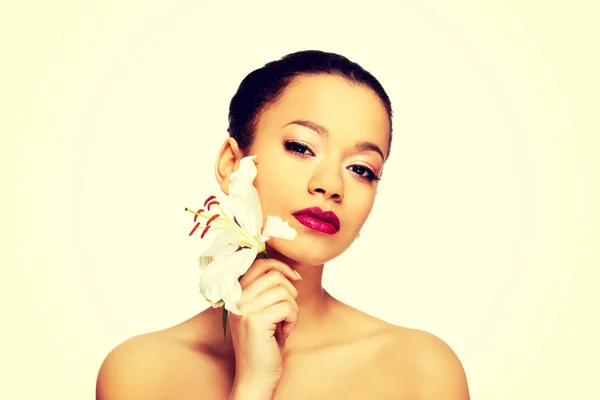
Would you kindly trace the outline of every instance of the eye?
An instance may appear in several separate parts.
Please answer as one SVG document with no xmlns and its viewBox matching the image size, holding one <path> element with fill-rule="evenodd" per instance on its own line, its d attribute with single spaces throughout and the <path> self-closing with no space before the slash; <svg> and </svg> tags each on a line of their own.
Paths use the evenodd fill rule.
<svg viewBox="0 0 600 400">
<path fill-rule="evenodd" d="M 314 156 L 314 154 L 310 149 L 309 147 L 302 143 L 294 141 L 285 141 L 284 145 L 287 151 L 291 153 L 300 157 L 303 157 Z"/>
<path fill-rule="evenodd" d="M 377 181 L 379 181 L 381 178 L 377 176 L 376 175 L 372 170 L 362 165 L 355 165 L 357 164 L 347 167 L 347 169 L 359 176 L 360 179 L 365 179 L 370 182 Z"/>
</svg>

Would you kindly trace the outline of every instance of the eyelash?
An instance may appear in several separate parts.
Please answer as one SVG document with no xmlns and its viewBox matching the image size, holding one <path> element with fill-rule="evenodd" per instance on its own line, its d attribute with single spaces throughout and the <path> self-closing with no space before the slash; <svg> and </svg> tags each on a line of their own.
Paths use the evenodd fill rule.
<svg viewBox="0 0 600 400">
<path fill-rule="evenodd" d="M 302 143 L 294 141 L 285 141 L 284 145 L 286 150 L 287 151 L 299 157 L 304 158 L 314 156 L 314 154 L 309 147 Z M 354 173 L 361 179 L 365 179 L 370 182 L 376 181 L 380 181 L 381 178 L 376 175 L 371 169 L 365 166 L 361 165 L 354 164 L 347 169 Z M 360 169 L 361 174 L 355 170 Z M 307 154 L 308 151 L 311 154 Z M 368 175 L 363 175 L 365 173 Z"/>
<path fill-rule="evenodd" d="M 294 141 L 285 141 L 284 145 L 287 151 L 293 154 L 304 158 L 310 156 L 305 152 L 307 151 L 311 153 L 314 157 L 314 153 L 309 149 L 309 147 L 302 143 Z M 302 150 L 304 151 L 299 151 Z"/>
</svg>

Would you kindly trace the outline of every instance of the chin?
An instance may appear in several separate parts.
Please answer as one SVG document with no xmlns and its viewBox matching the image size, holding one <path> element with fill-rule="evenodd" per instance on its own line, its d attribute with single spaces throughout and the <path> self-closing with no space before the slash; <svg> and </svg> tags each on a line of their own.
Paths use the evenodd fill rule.
<svg viewBox="0 0 600 400">
<path fill-rule="evenodd" d="M 315 245 L 314 241 L 302 240 L 288 240 L 272 238 L 267 243 L 267 251 L 270 257 L 276 258 L 289 264 L 297 263 L 298 264 L 317 266 L 322 265 L 338 256 L 346 250 L 348 246 L 344 247 L 333 246 L 330 244 Z"/>
</svg>

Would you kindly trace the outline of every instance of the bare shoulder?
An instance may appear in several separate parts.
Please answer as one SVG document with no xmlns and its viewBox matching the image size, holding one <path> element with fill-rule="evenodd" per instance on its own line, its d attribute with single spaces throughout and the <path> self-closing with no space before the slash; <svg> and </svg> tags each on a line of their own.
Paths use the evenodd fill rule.
<svg viewBox="0 0 600 400">
<path fill-rule="evenodd" d="M 156 399 L 177 398 L 181 399 L 188 398 L 191 393 L 202 393 L 207 394 L 223 376 L 221 365 L 216 358 L 194 343 L 184 340 L 169 330 L 164 330 L 135 336 L 118 345 L 106 356 L 99 370 L 96 386 L 96 400 L 114 400 L 140 398 L 149 400 Z M 206 385 L 207 381 L 214 384 Z"/>
<path fill-rule="evenodd" d="M 469 400 L 469 394 L 467 381 L 464 369 L 458 357 L 449 345 L 438 337 L 426 331 L 395 326 L 390 329 L 389 353 L 390 358 L 388 362 L 394 365 L 399 371 L 403 371 L 410 376 L 415 384 L 415 393 L 419 399 L 428 399 Z"/>
<path fill-rule="evenodd" d="M 96 384 L 96 400 L 107 400 L 131 398 L 145 398 L 150 399 L 161 398 L 161 382 L 164 378 L 163 366 L 168 357 L 169 349 L 177 351 L 176 346 L 155 333 L 151 333 L 133 337 L 118 345 L 107 355 L 102 364 L 99 371 Z"/>
<path fill-rule="evenodd" d="M 346 305 L 340 303 L 339 308 L 340 321 L 335 322 L 353 338 L 358 339 L 355 343 L 360 343 L 360 347 L 374 356 L 370 364 L 369 371 L 376 371 L 374 378 L 378 388 L 384 388 L 386 396 L 428 400 L 426 399 L 469 400 L 469 394 L 465 372 L 459 358 L 448 344 L 437 336 L 425 331 L 394 325 Z"/>
</svg>

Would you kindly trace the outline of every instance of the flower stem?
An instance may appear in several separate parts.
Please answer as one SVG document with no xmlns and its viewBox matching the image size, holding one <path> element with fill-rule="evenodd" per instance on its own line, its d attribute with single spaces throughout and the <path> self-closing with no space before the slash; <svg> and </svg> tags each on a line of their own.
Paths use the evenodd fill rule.
<svg viewBox="0 0 600 400">
<path fill-rule="evenodd" d="M 224 335 L 225 346 L 225 348 L 227 343 L 226 338 L 226 329 L 227 317 L 228 313 L 227 309 L 223 306 L 222 315 L 222 323 Z"/>
</svg>

